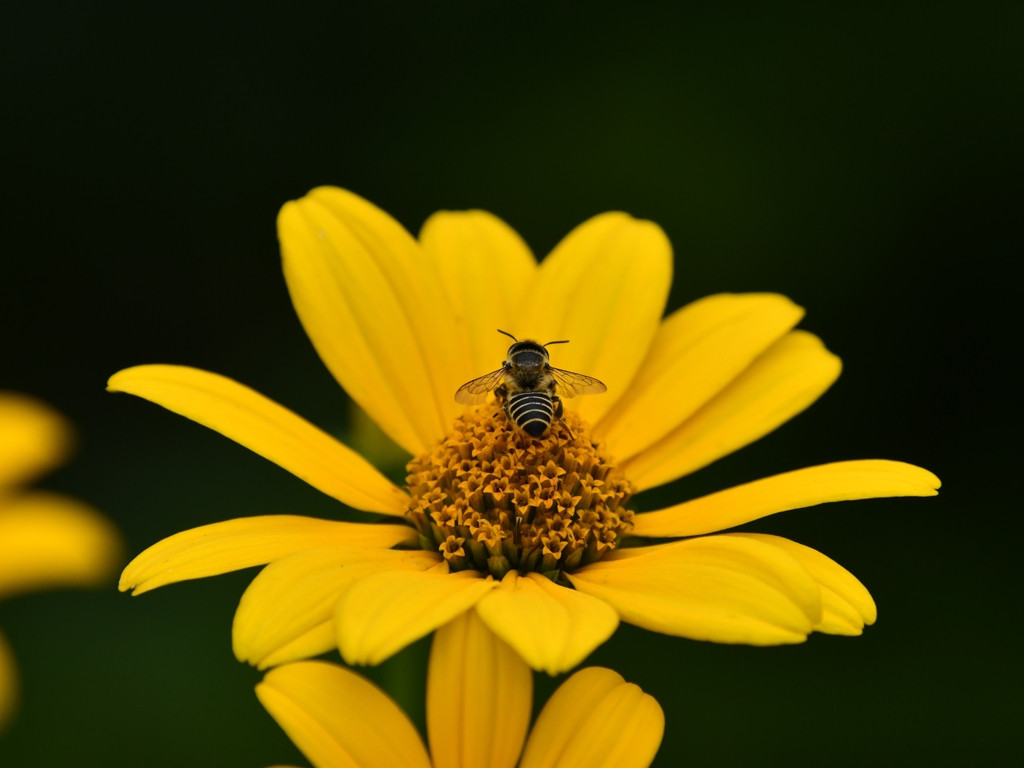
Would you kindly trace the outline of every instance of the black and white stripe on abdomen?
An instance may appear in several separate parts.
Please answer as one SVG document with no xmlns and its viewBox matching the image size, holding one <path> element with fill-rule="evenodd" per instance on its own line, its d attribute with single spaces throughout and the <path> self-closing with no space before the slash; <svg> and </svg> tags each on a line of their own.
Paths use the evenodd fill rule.
<svg viewBox="0 0 1024 768">
<path fill-rule="evenodd" d="M 554 415 L 554 406 L 551 396 L 545 392 L 536 392 L 526 391 L 510 393 L 508 397 L 507 411 L 510 418 L 521 430 L 534 437 L 540 437 L 551 425 Z"/>
</svg>

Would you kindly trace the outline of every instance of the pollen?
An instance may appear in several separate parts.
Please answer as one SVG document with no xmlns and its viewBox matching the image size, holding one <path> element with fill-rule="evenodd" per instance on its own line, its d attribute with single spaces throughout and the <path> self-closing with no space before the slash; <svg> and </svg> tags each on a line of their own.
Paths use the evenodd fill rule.
<svg viewBox="0 0 1024 768">
<path fill-rule="evenodd" d="M 410 507 L 407 513 L 419 532 L 422 548 L 443 554 L 452 571 L 473 568 L 500 579 L 510 570 L 541 572 L 555 580 L 562 574 L 596 561 L 615 548 L 633 527 L 633 512 L 625 508 L 634 490 L 621 472 L 614 467 L 599 445 L 591 439 L 589 425 L 574 412 L 567 412 L 564 417 L 568 431 L 556 424 L 541 438 L 530 437 L 511 424 L 496 405 L 488 405 L 457 417 L 451 434 L 434 449 L 407 464 Z"/>
</svg>

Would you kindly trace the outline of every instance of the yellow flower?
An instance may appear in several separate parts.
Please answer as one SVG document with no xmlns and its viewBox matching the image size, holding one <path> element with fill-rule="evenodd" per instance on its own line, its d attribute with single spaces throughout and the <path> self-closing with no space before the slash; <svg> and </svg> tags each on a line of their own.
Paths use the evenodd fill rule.
<svg viewBox="0 0 1024 768">
<path fill-rule="evenodd" d="M 25 490 L 25 485 L 64 461 L 70 446 L 71 429 L 64 419 L 44 404 L 23 395 L 0 392 L 0 599 L 36 590 L 70 586 L 101 586 L 112 576 L 121 552 L 120 538 L 113 526 L 97 512 L 81 502 L 55 493 Z M 12 714 L 18 691 L 18 678 L 11 649 L 0 633 L 0 728 Z"/>
<path fill-rule="evenodd" d="M 521 768 L 645 768 L 654 760 L 664 732 L 664 715 L 656 700 L 611 670 L 594 667 L 580 670 L 563 683 L 546 704 L 527 740 L 533 686 L 530 670 L 512 649 L 495 637 L 471 611 L 437 632 L 428 669 L 427 720 L 430 756 L 411 722 L 391 699 L 369 682 L 345 668 L 324 662 L 296 662 L 271 670 L 256 688 L 260 701 L 316 768 L 514 768 L 522 751 Z"/>
<path fill-rule="evenodd" d="M 762 645 L 802 642 L 812 631 L 854 635 L 876 619 L 870 594 L 850 573 L 820 553 L 780 537 L 742 533 L 706 536 L 777 512 L 847 499 L 934 495 L 940 482 L 930 472 L 907 464 L 877 460 L 835 463 L 774 476 L 654 512 L 635 514 L 627 507 L 633 494 L 684 476 L 763 436 L 811 404 L 838 376 L 841 364 L 814 335 L 794 329 L 804 310 L 776 294 L 717 295 L 695 302 L 661 319 L 671 280 L 672 250 L 660 227 L 616 212 L 597 216 L 572 231 L 539 266 L 511 228 L 484 211 L 435 213 L 416 240 L 385 213 L 350 192 L 324 187 L 284 207 L 278 221 L 286 279 L 298 315 L 324 362 L 360 406 L 412 456 L 406 490 L 397 488 L 355 452 L 278 404 L 220 375 L 183 367 L 151 364 L 113 375 L 108 389 L 136 394 L 219 431 L 351 507 L 392 516 L 388 524 L 368 525 L 286 516 L 242 518 L 179 533 L 147 549 L 125 569 L 120 587 L 138 594 L 169 583 L 269 563 L 244 593 L 233 623 L 235 656 L 262 669 L 338 648 L 347 663 L 374 664 L 470 610 L 535 668 L 555 674 L 572 668 L 613 633 L 620 619 L 654 631 L 708 641 Z M 539 440 L 516 431 L 492 402 L 467 411 L 452 398 L 461 383 L 499 367 L 503 349 L 495 328 L 512 329 L 520 338 L 571 339 L 554 354 L 554 364 L 605 381 L 608 393 L 566 401 L 568 433 L 558 424 Z M 618 546 L 628 536 L 683 540 L 632 548 Z"/>
</svg>

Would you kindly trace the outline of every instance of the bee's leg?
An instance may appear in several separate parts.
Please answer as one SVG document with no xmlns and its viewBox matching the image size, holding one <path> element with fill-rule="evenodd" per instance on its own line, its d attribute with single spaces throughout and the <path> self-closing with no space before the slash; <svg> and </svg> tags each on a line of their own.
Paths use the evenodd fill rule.
<svg viewBox="0 0 1024 768">
<path fill-rule="evenodd" d="M 575 441 L 575 437 L 562 418 L 564 411 L 563 403 L 560 397 L 553 394 L 552 399 L 554 407 L 554 419 L 559 423 L 569 436 L 570 441 Z"/>
<path fill-rule="evenodd" d="M 507 420 L 511 421 L 508 410 L 507 391 L 504 386 L 499 386 L 494 391 L 496 402 L 501 408 Z"/>
</svg>

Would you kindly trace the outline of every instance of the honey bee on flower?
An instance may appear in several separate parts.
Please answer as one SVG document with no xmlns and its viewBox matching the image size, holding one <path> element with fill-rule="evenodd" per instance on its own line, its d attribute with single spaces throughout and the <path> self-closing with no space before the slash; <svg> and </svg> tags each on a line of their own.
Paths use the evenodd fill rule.
<svg viewBox="0 0 1024 768">
<path fill-rule="evenodd" d="M 607 391 L 607 387 L 601 382 L 591 377 L 552 367 L 546 347 L 555 344 L 565 344 L 567 340 L 552 341 L 542 345 L 532 340 L 520 341 L 510 334 L 499 329 L 499 333 L 507 335 L 515 342 L 508 348 L 507 357 L 500 369 L 467 382 L 456 391 L 455 401 L 464 405 L 475 405 L 483 403 L 489 393 L 493 392 L 507 419 L 528 435 L 536 438 L 542 436 L 555 420 L 569 431 L 562 418 L 564 411 L 562 397 L 570 398 L 582 394 L 599 394 Z"/>
<path fill-rule="evenodd" d="M 630 509 L 633 495 L 689 474 L 767 434 L 812 404 L 837 379 L 842 365 L 817 337 L 796 327 L 804 310 L 780 294 L 721 294 L 696 301 L 662 318 L 673 270 L 671 247 L 659 226 L 621 213 L 601 214 L 577 227 L 539 264 L 512 228 L 484 211 L 435 213 L 416 239 L 385 212 L 349 191 L 323 187 L 283 207 L 278 222 L 285 276 L 296 311 L 321 358 L 352 398 L 412 457 L 401 489 L 346 445 L 251 389 L 216 374 L 180 366 L 152 365 L 127 369 L 111 377 L 108 389 L 138 395 L 220 431 L 350 507 L 389 516 L 386 524 L 360 524 L 285 515 L 239 518 L 175 534 L 140 554 L 122 573 L 121 588 L 137 594 L 170 583 L 266 564 L 241 598 L 232 629 L 236 657 L 264 669 L 338 648 L 348 663 L 377 664 L 407 645 L 471 612 L 534 668 L 556 674 L 573 668 L 615 631 L 620 619 L 652 631 L 698 640 L 765 645 L 803 642 L 811 632 L 857 635 L 877 617 L 871 594 L 850 572 L 818 551 L 781 537 L 726 530 L 780 512 L 846 499 L 935 495 L 940 481 L 925 469 L 892 460 L 847 461 L 799 469 L 649 512 Z M 493 365 L 493 330 L 521 327 L 531 338 L 572 339 L 558 362 L 608 391 L 605 396 L 567 402 L 560 417 L 574 438 L 567 442 L 546 427 L 534 438 L 504 401 L 467 407 L 451 394 Z M 652 545 L 622 547 L 629 537 L 664 540 Z M 510 380 L 504 370 L 492 374 L 495 390 Z"/>
</svg>

